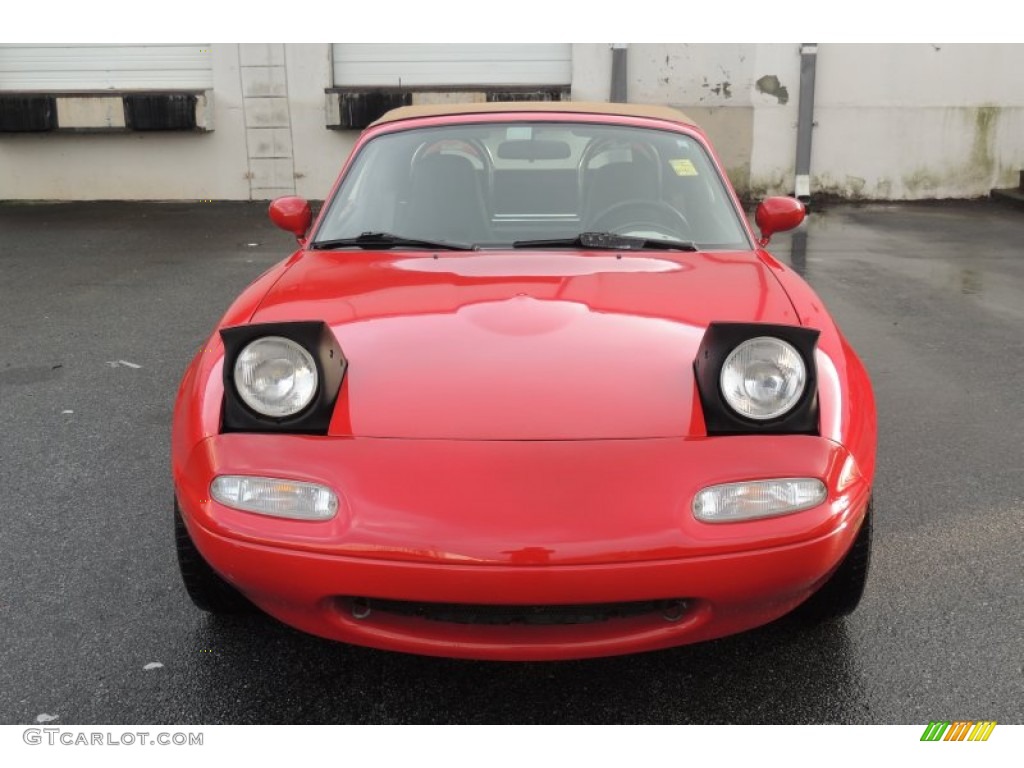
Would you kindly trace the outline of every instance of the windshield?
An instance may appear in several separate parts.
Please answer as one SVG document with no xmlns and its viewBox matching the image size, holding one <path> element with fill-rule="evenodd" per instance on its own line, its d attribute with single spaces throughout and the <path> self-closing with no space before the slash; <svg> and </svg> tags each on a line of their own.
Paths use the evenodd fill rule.
<svg viewBox="0 0 1024 768">
<path fill-rule="evenodd" d="M 586 123 L 508 122 L 422 128 L 383 134 L 369 141 L 357 155 L 329 205 L 313 246 L 357 238 L 364 233 L 385 233 L 401 246 L 412 240 L 502 249 L 534 240 L 573 239 L 586 232 L 612 233 L 656 240 L 690 241 L 702 249 L 745 249 L 751 247 L 725 186 L 701 143 L 688 135 L 671 131 Z"/>
</svg>

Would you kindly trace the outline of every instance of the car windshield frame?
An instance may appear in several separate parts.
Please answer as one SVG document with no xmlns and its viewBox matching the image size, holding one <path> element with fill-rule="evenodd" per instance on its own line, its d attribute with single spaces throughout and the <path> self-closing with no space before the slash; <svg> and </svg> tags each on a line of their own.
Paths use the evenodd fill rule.
<svg viewBox="0 0 1024 768">
<path fill-rule="evenodd" d="M 526 240 L 566 240 L 565 249 L 581 250 L 570 242 L 586 232 L 657 240 L 693 242 L 701 251 L 753 250 L 751 234 L 731 186 L 702 135 L 681 125 L 655 126 L 609 120 L 577 119 L 570 115 L 509 116 L 391 125 L 361 140 L 329 197 L 307 247 L 311 249 L 360 248 L 360 236 L 372 232 L 389 232 L 399 241 L 423 241 L 423 245 L 400 243 L 393 247 L 430 249 L 430 242 L 469 245 L 478 251 L 509 250 Z"/>
</svg>

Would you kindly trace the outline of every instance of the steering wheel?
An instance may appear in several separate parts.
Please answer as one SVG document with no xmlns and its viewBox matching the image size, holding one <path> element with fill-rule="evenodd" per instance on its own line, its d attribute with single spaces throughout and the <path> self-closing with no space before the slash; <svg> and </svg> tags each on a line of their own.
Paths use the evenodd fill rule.
<svg viewBox="0 0 1024 768">
<path fill-rule="evenodd" d="M 674 239 L 688 239 L 691 226 L 684 215 L 675 208 L 664 201 L 633 199 L 618 202 L 602 211 L 591 219 L 587 228 L 594 231 L 608 231 L 623 235 L 630 235 L 638 232 L 655 231 Z"/>
</svg>

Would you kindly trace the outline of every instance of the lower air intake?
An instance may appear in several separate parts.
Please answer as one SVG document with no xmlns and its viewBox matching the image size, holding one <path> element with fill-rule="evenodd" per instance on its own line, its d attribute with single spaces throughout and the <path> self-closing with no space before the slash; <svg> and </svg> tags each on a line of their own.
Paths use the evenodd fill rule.
<svg viewBox="0 0 1024 768">
<path fill-rule="evenodd" d="M 611 620 L 658 614 L 666 621 L 678 621 L 686 614 L 687 602 L 681 599 L 666 599 L 630 602 L 566 605 L 483 605 L 417 602 L 362 598 L 351 598 L 345 601 L 352 616 L 358 619 L 368 619 L 376 612 L 457 624 L 492 625 L 570 625 L 596 623 Z"/>
</svg>

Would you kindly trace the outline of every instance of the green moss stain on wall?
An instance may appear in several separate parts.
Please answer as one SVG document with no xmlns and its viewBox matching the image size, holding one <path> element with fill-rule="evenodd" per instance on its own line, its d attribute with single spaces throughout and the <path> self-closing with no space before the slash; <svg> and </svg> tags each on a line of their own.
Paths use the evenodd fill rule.
<svg viewBox="0 0 1024 768">
<path fill-rule="evenodd" d="M 749 164 L 738 165 L 725 169 L 729 179 L 737 193 L 742 196 L 749 193 L 750 179 L 750 168 Z"/>
<path fill-rule="evenodd" d="M 953 158 L 943 167 L 920 167 L 900 177 L 907 197 L 934 198 L 941 188 L 961 190 L 964 195 L 984 193 L 998 184 L 1001 176 L 999 164 L 995 156 L 995 139 L 997 127 L 1002 114 L 1001 108 L 993 105 L 959 108 L 959 122 L 971 133 L 971 146 L 967 157 Z"/>
<path fill-rule="evenodd" d="M 933 196 L 939 187 L 943 185 L 943 178 L 928 168 L 920 167 L 909 173 L 904 175 L 901 180 L 908 197 L 912 198 Z"/>
<path fill-rule="evenodd" d="M 865 193 L 868 181 L 864 178 L 845 174 L 842 178 L 835 177 L 828 173 L 811 176 L 811 188 L 812 194 L 855 200 L 862 200 L 868 197 Z"/>
<path fill-rule="evenodd" d="M 995 106 L 983 106 L 975 109 L 973 118 L 974 126 L 974 136 L 970 160 L 979 178 L 990 178 L 995 170 L 995 160 L 993 152 L 995 127 L 1001 112 L 1000 108 Z"/>
<path fill-rule="evenodd" d="M 758 200 L 771 195 L 785 195 L 793 192 L 794 180 L 792 172 L 780 170 L 757 176 L 751 175 L 747 188 L 747 196 L 753 200 Z"/>
</svg>

